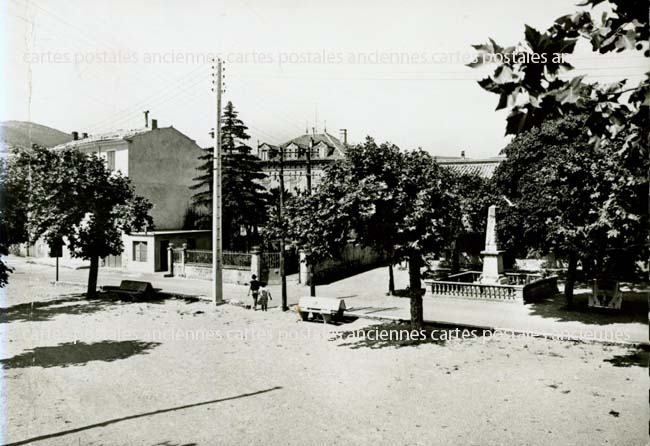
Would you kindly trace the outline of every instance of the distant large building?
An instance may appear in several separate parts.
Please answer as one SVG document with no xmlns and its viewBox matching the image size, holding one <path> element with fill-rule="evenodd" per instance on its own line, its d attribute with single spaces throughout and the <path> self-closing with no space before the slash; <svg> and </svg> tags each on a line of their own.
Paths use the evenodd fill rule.
<svg viewBox="0 0 650 446">
<path fill-rule="evenodd" d="M 264 185 L 268 189 L 279 188 L 279 151 L 282 150 L 284 161 L 284 179 L 285 189 L 291 192 L 306 190 L 307 186 L 308 165 L 311 164 L 312 187 L 316 187 L 320 183 L 326 166 L 345 157 L 347 144 L 347 130 L 342 130 L 340 139 L 326 132 L 322 133 L 306 133 L 290 140 L 278 146 L 266 143 L 260 144 L 258 148 L 258 156 L 261 160 L 263 171 L 268 175 Z M 308 163 L 308 152 L 311 158 Z"/>
</svg>

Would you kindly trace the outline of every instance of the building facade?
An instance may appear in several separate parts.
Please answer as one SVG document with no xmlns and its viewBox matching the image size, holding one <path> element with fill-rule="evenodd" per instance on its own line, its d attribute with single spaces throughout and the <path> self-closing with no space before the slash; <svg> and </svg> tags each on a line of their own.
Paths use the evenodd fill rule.
<svg viewBox="0 0 650 446">
<path fill-rule="evenodd" d="M 192 139 L 172 127 L 158 128 L 154 120 L 152 126 L 133 130 L 122 130 L 89 136 L 84 133 L 80 139 L 77 132 L 73 132 L 73 140 L 51 148 L 55 150 L 73 149 L 103 158 L 110 169 L 129 177 L 137 195 L 144 197 L 154 205 L 150 212 L 155 228 L 147 228 L 145 232 L 123 235 L 124 252 L 119 256 L 113 256 L 103 259 L 102 266 L 127 268 L 131 270 L 143 272 L 163 271 L 167 269 L 167 247 L 185 244 L 190 247 L 209 249 L 210 231 L 193 231 L 183 229 L 186 214 L 191 205 L 191 197 L 196 192 L 190 189 L 200 164 L 199 158 L 204 152 Z M 64 248 L 64 257 L 69 254 Z"/>
<path fill-rule="evenodd" d="M 285 189 L 291 192 L 307 190 L 307 177 L 311 176 L 312 189 L 317 187 L 323 177 L 325 168 L 332 163 L 345 157 L 347 142 L 347 130 L 342 130 L 342 134 L 340 139 L 326 132 L 322 133 L 306 133 L 278 146 L 262 142 L 258 147 L 258 156 L 261 160 L 263 170 L 267 175 L 264 185 L 268 190 L 278 188 L 280 183 L 280 150 L 283 155 L 283 173 Z"/>
</svg>

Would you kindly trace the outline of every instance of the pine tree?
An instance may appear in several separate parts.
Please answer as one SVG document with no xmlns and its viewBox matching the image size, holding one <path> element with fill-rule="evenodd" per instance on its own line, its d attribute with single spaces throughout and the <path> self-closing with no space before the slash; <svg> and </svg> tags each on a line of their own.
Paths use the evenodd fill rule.
<svg viewBox="0 0 650 446">
<path fill-rule="evenodd" d="M 270 196 L 260 182 L 265 176 L 258 162 L 258 158 L 251 153 L 253 149 L 245 143 L 250 139 L 245 124 L 238 118 L 238 114 L 232 103 L 228 102 L 223 112 L 221 133 L 222 153 L 222 166 L 223 216 L 222 220 L 224 245 L 230 249 L 246 249 L 259 240 L 259 228 L 265 221 Z M 203 163 L 198 169 L 203 174 L 193 179 L 197 183 L 190 188 L 201 191 L 193 195 L 193 202 L 195 206 L 207 211 L 198 221 L 199 227 L 210 228 L 212 215 L 212 187 L 213 173 L 212 168 L 213 148 L 208 148 L 200 158 Z M 245 238 L 240 235 L 242 226 L 247 231 Z"/>
</svg>

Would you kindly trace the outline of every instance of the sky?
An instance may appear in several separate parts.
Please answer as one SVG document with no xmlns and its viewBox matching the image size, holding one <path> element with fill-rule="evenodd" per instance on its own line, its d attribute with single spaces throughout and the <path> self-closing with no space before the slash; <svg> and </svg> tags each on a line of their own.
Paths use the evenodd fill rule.
<svg viewBox="0 0 650 446">
<path fill-rule="evenodd" d="M 225 101 L 232 101 L 250 131 L 253 147 L 259 142 L 282 143 L 313 128 L 338 136 L 340 128 L 348 129 L 349 143 L 361 142 L 367 135 L 409 149 L 420 147 L 438 156 L 458 156 L 463 149 L 468 157 L 496 156 L 508 141 L 504 135 L 506 111 L 494 112 L 498 97 L 481 89 L 476 82 L 487 72 L 465 67 L 474 53 L 470 45 L 485 42 L 490 36 L 503 45 L 515 44 L 523 39 L 524 23 L 545 30 L 557 17 L 574 12 L 576 0 L 501 0 L 411 1 L 359 0 L 355 1 L 231 0 L 156 1 L 152 0 L 0 0 L 0 29 L 2 35 L 0 120 L 31 121 L 61 130 L 93 133 L 144 127 L 144 109 L 163 127 L 172 125 L 204 147 L 211 146 L 209 132 L 215 121 L 216 99 L 211 90 L 212 57 L 219 54 L 225 61 Z M 603 57 L 591 53 L 588 45 L 581 45 L 571 61 L 589 79 L 607 82 L 626 77 L 638 81 L 649 61 L 628 54 Z"/>
</svg>

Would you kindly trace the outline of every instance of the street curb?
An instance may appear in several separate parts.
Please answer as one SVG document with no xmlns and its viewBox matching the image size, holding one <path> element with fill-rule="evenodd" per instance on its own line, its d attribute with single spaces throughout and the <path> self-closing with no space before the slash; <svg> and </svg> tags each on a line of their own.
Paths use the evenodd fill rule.
<svg viewBox="0 0 650 446">
<path fill-rule="evenodd" d="M 50 280 L 49 283 L 54 286 L 73 286 L 84 287 L 88 285 L 86 284 L 78 282 L 62 281 L 60 281 Z"/>
<path fill-rule="evenodd" d="M 553 333 L 530 330 L 486 326 L 482 325 L 461 323 L 454 323 L 446 321 L 424 320 L 425 323 L 446 327 L 451 327 L 463 329 L 488 331 L 506 333 L 518 336 L 522 336 L 549 339 L 568 342 L 577 342 L 587 344 L 611 345 L 638 348 L 645 350 L 650 351 L 650 342 L 646 341 L 639 342 L 608 340 L 604 340 L 581 336 L 573 336 L 562 333 Z M 348 312 L 346 310 L 345 315 L 355 317 L 371 320 L 386 320 L 400 322 L 408 322 L 411 320 L 394 316 L 368 315 L 362 313 Z"/>
<path fill-rule="evenodd" d="M 25 261 L 25 263 L 30 264 L 34 264 L 53 267 L 55 269 L 56 265 L 48 262 L 42 261 L 34 260 L 34 258 L 30 258 L 30 259 Z M 67 269 L 76 270 L 89 269 L 89 266 L 85 265 L 77 266 L 72 266 L 60 263 L 58 268 L 63 268 Z"/>
</svg>

